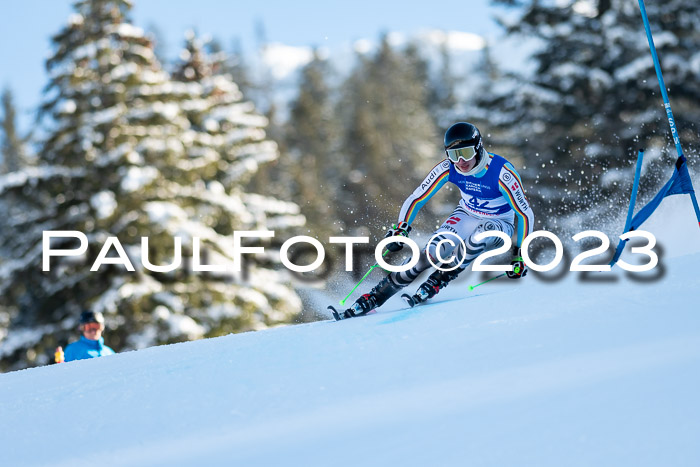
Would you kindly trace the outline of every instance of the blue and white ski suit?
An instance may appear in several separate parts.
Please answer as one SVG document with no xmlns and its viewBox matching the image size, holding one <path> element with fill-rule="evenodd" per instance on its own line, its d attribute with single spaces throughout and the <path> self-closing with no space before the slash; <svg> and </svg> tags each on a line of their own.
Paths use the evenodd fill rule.
<svg viewBox="0 0 700 467">
<path fill-rule="evenodd" d="M 389 277 L 391 281 L 400 286 L 408 285 L 422 272 L 430 266 L 427 256 L 436 264 L 440 258 L 448 258 L 456 247 L 456 236 L 463 241 L 456 252 L 456 259 L 465 258 L 458 271 L 465 270 L 474 259 L 485 251 L 499 247 L 504 243 L 498 237 L 489 237 L 478 242 L 473 238 L 483 231 L 498 230 L 512 236 L 515 231 L 514 220 L 518 219 L 514 245 L 520 248 L 526 236 L 533 231 L 534 215 L 525 195 L 520 177 L 511 163 L 499 155 L 487 153 L 488 159 L 483 169 L 472 175 L 465 175 L 458 172 L 453 164 L 447 158 L 436 165 L 416 190 L 404 201 L 399 214 L 399 222 L 412 223 L 419 211 L 441 187 L 449 182 L 460 188 L 461 200 L 451 215 L 435 232 L 433 239 L 426 247 L 417 265 L 407 271 L 391 273 Z M 452 237 L 453 243 L 444 241 Z"/>
</svg>

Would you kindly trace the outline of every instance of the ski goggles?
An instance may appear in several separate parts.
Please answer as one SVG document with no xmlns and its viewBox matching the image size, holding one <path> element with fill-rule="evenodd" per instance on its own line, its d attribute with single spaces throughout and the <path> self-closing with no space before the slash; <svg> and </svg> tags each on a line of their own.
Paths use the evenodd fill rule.
<svg viewBox="0 0 700 467">
<path fill-rule="evenodd" d="M 450 161 L 454 163 L 458 163 L 460 159 L 464 159 L 467 162 L 471 160 L 477 155 L 478 151 L 477 147 L 471 146 L 459 148 L 453 149 L 446 149 L 447 155 Z"/>
<path fill-rule="evenodd" d="M 83 324 L 83 329 L 86 331 L 97 331 L 102 329 L 102 325 L 99 323 L 94 322 L 96 323 L 89 323 Z"/>
</svg>

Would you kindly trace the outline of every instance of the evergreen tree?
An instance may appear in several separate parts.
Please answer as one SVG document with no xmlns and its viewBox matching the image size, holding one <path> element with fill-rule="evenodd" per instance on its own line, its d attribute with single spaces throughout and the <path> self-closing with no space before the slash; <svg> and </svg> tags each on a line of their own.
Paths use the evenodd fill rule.
<svg viewBox="0 0 700 467">
<path fill-rule="evenodd" d="M 212 65 L 204 50 L 204 41 L 197 38 L 195 31 L 190 30 L 185 33 L 185 46 L 179 56 L 180 60 L 176 65 L 173 74 L 173 79 L 181 82 L 200 82 L 205 78 L 211 77 L 213 73 Z"/>
<path fill-rule="evenodd" d="M 235 38 L 232 42 L 230 55 L 225 63 L 225 66 L 222 72 L 229 74 L 247 99 L 250 99 L 254 91 L 254 84 L 246 57 L 243 50 L 240 39 Z M 216 50 L 211 51 L 216 53 Z"/>
<path fill-rule="evenodd" d="M 494 57 L 490 45 L 486 44 L 482 50 L 480 59 L 474 67 L 473 82 L 471 86 L 474 97 L 470 104 L 466 113 L 473 116 L 473 120 L 483 131 L 488 151 L 507 157 L 518 169 L 529 181 L 529 175 L 522 148 L 522 142 L 525 138 L 519 131 L 518 121 L 513 121 L 513 113 L 509 101 L 518 85 L 518 77 L 504 71 Z"/>
<path fill-rule="evenodd" d="M 337 224 L 339 217 L 337 206 L 333 201 L 336 195 L 336 188 L 342 179 L 341 175 L 346 167 L 339 163 L 340 123 L 334 114 L 334 96 L 328 82 L 332 72 L 330 64 L 315 52 L 313 58 L 301 71 L 299 89 L 296 99 L 291 104 L 290 114 L 285 137 L 287 152 L 286 157 L 278 170 L 290 176 L 292 184 L 289 188 L 289 196 L 300 204 L 315 234 L 324 237 L 328 235 L 337 235 L 340 230 Z"/>
<path fill-rule="evenodd" d="M 394 222 L 400 204 L 430 168 L 439 162 L 441 151 L 440 137 L 427 108 L 428 95 L 425 69 L 418 60 L 415 50 L 398 51 L 392 48 L 384 35 L 375 56 L 359 56 L 357 65 L 344 84 L 340 112 L 345 130 L 342 157 L 348 167 L 343 193 L 339 196 L 341 217 L 351 230 L 366 225 L 376 232 L 378 228 Z"/>
<path fill-rule="evenodd" d="M 251 264 L 247 273 L 233 279 L 226 272 L 191 272 L 188 263 L 169 272 L 153 272 L 140 265 L 143 255 L 154 265 L 173 264 L 175 236 L 182 237 L 184 263 L 193 250 L 193 237 L 201 238 L 204 264 L 230 265 L 234 251 L 232 231 L 273 228 L 267 212 L 281 212 L 279 223 L 299 222 L 298 207 L 242 192 L 236 185 L 256 169 L 259 162 L 276 157 L 274 143 L 265 140 L 265 119 L 256 114 L 252 105 L 242 101 L 234 83 L 212 76 L 199 82 L 173 82 L 154 57 L 152 42 L 129 22 L 130 2 L 123 0 L 79 1 L 68 25 L 54 37 L 54 55 L 46 61 L 50 78 L 43 114 L 50 124 L 38 168 L 0 181 L 0 214 L 10 224 L 0 235 L 0 252 L 7 259 L 0 269 L 0 314 L 5 317 L 1 367 L 14 368 L 45 363 L 56 344 L 65 344 L 81 309 L 89 308 L 106 313 L 109 344 L 119 350 L 256 328 L 287 321 L 299 310 L 300 300 L 281 281 L 280 273 Z M 42 232 L 48 230 L 75 230 L 85 233 L 90 241 L 85 256 L 52 259 L 50 273 L 41 271 Z M 117 238 L 135 271 L 129 273 L 123 264 L 103 264 L 99 271 L 89 270 L 109 236 Z M 58 241 L 52 248 L 75 248 L 76 242 Z M 141 237 L 149 237 L 148 250 L 142 250 Z"/>
<path fill-rule="evenodd" d="M 0 135 L 0 150 L 3 172 L 14 172 L 27 165 L 26 138 L 22 138 L 18 133 L 16 126 L 16 109 L 13 102 L 13 95 L 8 87 L 3 91 L 2 98 L 2 120 L 0 120 L 0 127 L 2 132 Z"/>
<path fill-rule="evenodd" d="M 495 1 L 502 4 L 516 4 L 521 9 L 517 19 L 506 24 L 508 33 L 538 38 L 540 46 L 533 56 L 536 69 L 532 75 L 519 77 L 492 102 L 502 104 L 502 121 L 512 133 L 521 135 L 521 148 L 528 159 L 528 165 L 538 171 L 534 193 L 543 214 L 565 214 L 595 207 L 593 214 L 609 215 L 609 211 L 623 205 L 614 201 L 633 180 L 632 172 L 637 148 L 644 145 L 648 150 L 648 160 L 657 159 L 670 148 L 667 125 L 637 3 L 620 0 L 578 0 L 564 3 Z M 666 80 L 684 141 L 692 146 L 698 142 L 694 123 L 700 115 L 697 99 L 700 89 L 700 67 L 693 66 L 693 58 L 700 42 L 700 34 L 694 25 L 700 17 L 700 5 L 675 0 L 663 3 L 652 3 L 647 6 Z M 674 154 L 666 156 L 660 167 L 667 166 Z"/>
<path fill-rule="evenodd" d="M 235 193 L 252 212 L 262 211 L 265 215 L 256 220 L 255 229 L 265 229 L 265 225 L 273 225 L 280 234 L 284 233 L 283 229 L 304 225 L 304 217 L 299 214 L 299 206 L 293 203 L 286 203 L 277 199 L 245 192 L 251 179 L 265 163 L 275 162 L 279 155 L 276 143 L 270 140 L 264 127 L 269 124 L 268 120 L 257 112 L 252 102 L 242 100 L 243 95 L 223 64 L 230 62 L 223 50 L 207 41 L 199 39 L 193 32 L 187 32 L 185 47 L 180 55 L 182 60 L 177 64 L 172 76 L 175 81 L 185 84 L 190 93 L 181 106 L 185 111 L 194 135 L 190 157 L 196 157 L 212 167 L 211 176 L 218 181 L 229 195 Z M 214 161 L 200 157 L 205 154 L 217 155 Z"/>
<path fill-rule="evenodd" d="M 153 51 L 155 56 L 159 63 L 164 66 L 169 63 L 168 56 L 168 45 L 166 41 L 165 36 L 160 27 L 154 23 L 150 23 L 146 29 L 147 32 L 150 36 L 153 43 Z"/>
<path fill-rule="evenodd" d="M 482 100 L 486 101 L 489 97 L 494 96 L 497 92 L 497 85 L 505 78 L 505 74 L 501 69 L 495 59 L 490 45 L 486 43 L 481 52 L 481 56 L 475 68 L 480 80 L 476 87 L 475 95 L 479 96 L 483 96 Z M 482 109 L 484 118 L 493 111 L 498 111 L 498 107 L 494 109 Z"/>
<path fill-rule="evenodd" d="M 436 77 L 431 80 L 430 94 L 427 102 L 429 111 L 433 115 L 436 126 L 441 129 L 446 129 L 454 122 L 465 118 L 458 116 L 457 107 L 459 103 L 457 95 L 457 87 L 464 82 L 456 77 L 452 68 L 452 60 L 446 39 L 440 44 L 440 67 Z"/>
</svg>

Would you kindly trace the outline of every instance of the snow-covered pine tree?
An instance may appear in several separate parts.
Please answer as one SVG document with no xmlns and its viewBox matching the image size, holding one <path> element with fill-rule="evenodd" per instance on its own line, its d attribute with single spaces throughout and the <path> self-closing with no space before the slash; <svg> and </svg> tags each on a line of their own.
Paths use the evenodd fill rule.
<svg viewBox="0 0 700 467">
<path fill-rule="evenodd" d="M 574 0 L 563 2 L 526 2 L 507 0 L 495 0 L 496 4 L 516 5 L 520 9 L 516 19 L 504 20 L 508 33 L 540 41 L 533 57 L 535 72 L 514 79 L 511 86 L 504 86 L 501 95 L 481 105 L 505 111 L 499 113 L 500 120 L 512 133 L 521 135 L 521 149 L 528 158 L 528 165 L 537 171 L 537 185 L 531 196 L 539 199 L 542 214 L 551 220 L 559 215 L 595 207 L 598 214 L 609 216 L 610 210 L 625 205 L 615 201 L 631 183 L 636 151 L 641 146 L 647 147 L 648 161 L 666 154 L 665 166 L 675 155 L 669 142 L 668 129 L 637 2 L 622 0 Z M 689 147 L 696 146 L 698 139 L 695 123 L 700 115 L 697 104 L 700 88 L 700 67 L 697 52 L 700 42 L 700 33 L 696 26 L 700 16 L 700 4 L 673 0 L 668 2 L 648 2 L 647 8 L 679 125 L 684 140 Z"/>
<path fill-rule="evenodd" d="M 512 129 L 513 123 L 510 119 L 509 106 L 509 99 L 513 90 L 511 78 L 494 56 L 491 45 L 486 43 L 481 51 L 481 57 L 474 67 L 474 73 L 470 76 L 472 93 L 465 109 L 467 115 L 472 115 L 472 120 L 482 131 L 485 138 L 485 143 L 488 151 L 504 156 L 515 165 L 525 180 L 528 191 L 533 179 L 530 178 L 531 172 L 526 163 L 522 149 L 523 136 Z M 533 177 L 537 175 L 535 171 Z M 541 219 L 536 218 L 536 222 Z"/>
<path fill-rule="evenodd" d="M 417 185 L 428 170 L 440 161 L 441 138 L 427 109 L 428 86 L 424 67 L 420 65 L 412 48 L 401 50 L 392 47 L 387 36 L 382 36 L 377 52 L 370 55 L 358 54 L 358 62 L 343 85 L 339 112 L 345 131 L 342 156 L 351 168 L 346 175 L 347 181 L 339 200 L 343 219 L 350 229 L 369 225 L 373 230 L 394 222 L 399 205 Z M 432 206 L 426 206 L 428 213 Z M 434 224 L 426 227 L 432 229 Z"/>
<path fill-rule="evenodd" d="M 13 95 L 10 89 L 6 88 L 2 94 L 1 100 L 2 112 L 0 120 L 0 173 L 14 172 L 27 165 L 28 161 L 27 137 L 20 136 L 17 126 L 16 109 L 14 104 Z"/>
<path fill-rule="evenodd" d="M 440 64 L 439 69 L 434 77 L 430 81 L 430 89 L 427 101 L 427 105 L 437 127 L 441 130 L 447 128 L 456 121 L 465 119 L 464 115 L 458 112 L 458 108 L 459 100 L 457 94 L 457 88 L 464 82 L 464 78 L 457 77 L 453 69 L 452 58 L 448 44 L 447 35 L 445 35 L 445 39 L 439 44 Z"/>
<path fill-rule="evenodd" d="M 281 169 L 292 175 L 287 182 L 290 198 L 296 200 L 300 203 L 309 222 L 319 234 L 338 235 L 343 226 L 339 224 L 341 217 L 338 211 L 339 206 L 333 201 L 339 198 L 338 188 L 349 168 L 347 163 L 339 155 L 341 132 L 340 123 L 335 115 L 335 100 L 334 91 L 328 84 L 333 72 L 329 61 L 314 51 L 313 59 L 300 71 L 298 94 L 291 104 L 289 122 L 286 128 L 285 140 L 287 151 L 280 160 Z"/>
<path fill-rule="evenodd" d="M 270 227 L 265 210 L 251 207 L 271 204 L 268 200 L 227 190 L 226 182 L 234 183 L 264 160 L 275 158 L 274 147 L 264 140 L 264 122 L 248 104 L 227 102 L 236 91 L 193 83 L 174 83 L 156 61 L 150 40 L 128 20 L 131 3 L 125 0 L 86 0 L 75 3 L 76 13 L 54 39 L 54 55 L 46 61 L 50 79 L 43 111 L 50 124 L 37 167 L 0 180 L 1 214 L 9 225 L 0 235 L 0 252 L 8 259 L 0 265 L 0 323 L 2 327 L 1 368 L 18 368 L 46 363 L 54 347 L 72 338 L 80 309 L 89 308 L 106 313 L 108 343 L 118 350 L 129 349 L 240 330 L 256 329 L 288 320 L 298 310 L 300 302 L 289 288 L 281 283 L 277 274 L 253 267 L 247 280 L 232 281 L 227 274 L 191 272 L 186 258 L 195 236 L 202 239 L 205 265 L 229 262 L 233 256 L 231 231 Z M 42 232 L 48 230 L 76 230 L 85 233 L 90 241 L 87 253 L 81 257 L 53 258 L 50 272 L 41 272 Z M 202 132 L 190 121 L 189 106 L 206 88 L 212 101 L 226 103 L 200 124 L 220 127 L 210 139 L 216 147 L 206 147 Z M 89 269 L 108 237 L 117 237 L 136 270 L 129 273 L 123 265 L 103 265 L 96 273 Z M 175 236 L 182 237 L 184 263 L 172 272 L 152 273 L 141 266 L 141 237 L 149 237 L 148 260 L 157 266 L 173 263 Z M 75 247 L 77 242 L 56 242 L 52 247 Z M 224 147 L 229 157 L 224 159 L 218 147 Z M 280 210 L 293 210 L 287 203 Z"/>
<path fill-rule="evenodd" d="M 207 174 L 209 189 L 217 196 L 224 211 L 215 213 L 217 231 L 230 236 L 233 230 L 274 230 L 278 240 L 283 240 L 305 222 L 298 205 L 260 194 L 247 192 L 244 187 L 261 165 L 278 158 L 277 145 L 266 138 L 265 130 L 268 120 L 257 112 L 252 102 L 244 100 L 241 92 L 226 70 L 227 57 L 222 50 L 208 55 L 205 42 L 191 31 L 186 34 L 186 41 L 173 74 L 174 85 L 184 91 L 181 105 L 190 123 L 192 141 L 188 151 L 188 163 L 199 173 Z M 267 318 L 253 326 L 258 328 L 264 323 L 286 321 L 299 310 L 298 301 L 292 290 L 281 282 L 286 275 L 274 270 L 279 263 L 274 255 L 268 255 L 264 268 L 251 266 L 248 270 L 249 280 L 243 287 L 233 288 L 229 298 L 232 302 L 241 301 L 255 293 L 260 294 L 256 303 L 263 303 Z M 233 319 L 221 321 L 219 333 L 235 331 L 241 327 L 237 307 L 232 307 Z"/>
</svg>

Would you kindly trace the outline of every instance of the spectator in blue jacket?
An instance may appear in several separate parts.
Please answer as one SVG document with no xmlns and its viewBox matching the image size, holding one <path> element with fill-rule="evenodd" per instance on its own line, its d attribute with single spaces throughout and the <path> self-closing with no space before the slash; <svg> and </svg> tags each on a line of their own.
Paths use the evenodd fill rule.
<svg viewBox="0 0 700 467">
<path fill-rule="evenodd" d="M 104 330 L 104 318 L 101 312 L 85 311 L 81 313 L 79 328 L 83 335 L 80 340 L 67 346 L 64 353 L 64 361 L 67 362 L 71 361 L 98 357 L 107 355 L 111 355 L 115 353 L 112 349 L 104 344 L 104 339 L 101 334 Z M 56 353 L 59 354 L 60 346 Z"/>
</svg>

